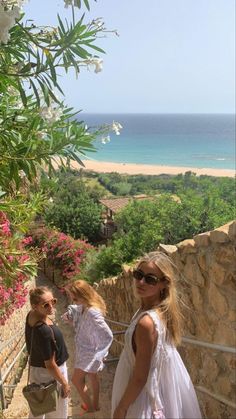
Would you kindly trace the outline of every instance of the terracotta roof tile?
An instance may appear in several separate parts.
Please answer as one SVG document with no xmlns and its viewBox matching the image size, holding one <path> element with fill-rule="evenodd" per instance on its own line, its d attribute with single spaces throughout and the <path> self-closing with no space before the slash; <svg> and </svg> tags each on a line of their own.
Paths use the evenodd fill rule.
<svg viewBox="0 0 236 419">
<path fill-rule="evenodd" d="M 113 211 L 115 213 L 125 207 L 132 199 L 131 197 L 125 197 L 127 198 L 123 198 L 105 199 L 101 199 L 99 202 L 109 209 Z"/>
</svg>

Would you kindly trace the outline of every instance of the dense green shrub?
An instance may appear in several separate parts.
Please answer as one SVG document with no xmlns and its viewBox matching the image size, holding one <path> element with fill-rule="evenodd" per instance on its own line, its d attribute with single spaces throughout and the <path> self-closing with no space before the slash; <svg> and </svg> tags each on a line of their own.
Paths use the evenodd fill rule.
<svg viewBox="0 0 236 419">
<path fill-rule="evenodd" d="M 168 195 L 163 195 L 153 200 L 134 201 L 117 214 L 115 219 L 118 225 L 118 231 L 113 237 L 111 244 L 107 247 L 100 249 L 94 261 L 94 270 L 97 276 L 97 279 L 117 274 L 121 269 L 122 264 L 129 262 L 145 253 L 156 249 L 159 243 L 174 244 L 191 237 L 204 231 L 210 230 L 226 223 L 234 218 L 234 209 L 229 204 L 218 197 L 207 195 L 203 197 L 196 193 L 190 190 L 186 194 L 182 194 L 179 201 L 174 200 L 172 196 Z"/>
<path fill-rule="evenodd" d="M 70 234 L 74 238 L 86 238 L 93 243 L 98 237 L 100 229 L 101 219 L 101 209 L 89 196 L 85 191 L 80 193 L 73 194 L 69 194 L 64 189 L 57 197 L 56 195 L 52 204 L 48 207 L 45 213 L 45 220 L 47 224 L 52 225 L 56 227 L 66 234 Z"/>
</svg>

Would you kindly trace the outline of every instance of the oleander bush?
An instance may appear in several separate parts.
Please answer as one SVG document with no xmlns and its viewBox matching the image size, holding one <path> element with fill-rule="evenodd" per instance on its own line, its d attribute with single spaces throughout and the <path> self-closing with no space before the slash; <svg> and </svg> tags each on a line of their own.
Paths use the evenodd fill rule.
<svg viewBox="0 0 236 419">
<path fill-rule="evenodd" d="M 82 265 L 86 257 L 86 253 L 93 248 L 90 244 L 82 240 L 75 240 L 70 236 L 63 233 L 55 229 L 51 229 L 46 227 L 40 227 L 39 229 L 35 229 L 32 233 L 32 245 L 36 247 L 44 256 L 44 257 L 55 269 L 59 270 L 64 284 L 71 280 L 75 279 L 80 274 Z"/>
<path fill-rule="evenodd" d="M 32 237 L 23 238 L 18 235 L 11 229 L 11 225 L 9 220 L 4 212 L 0 211 L 0 324 L 3 325 L 16 308 L 17 309 L 23 306 L 26 300 L 28 294 L 28 290 L 26 286 L 27 281 L 37 274 L 37 261 L 36 254 L 29 249 L 32 242 Z"/>
</svg>

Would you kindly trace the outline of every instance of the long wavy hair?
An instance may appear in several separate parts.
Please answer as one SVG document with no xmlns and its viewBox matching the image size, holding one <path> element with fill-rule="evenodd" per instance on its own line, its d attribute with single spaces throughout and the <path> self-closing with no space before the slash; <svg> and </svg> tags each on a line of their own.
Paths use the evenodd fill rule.
<svg viewBox="0 0 236 419">
<path fill-rule="evenodd" d="M 84 280 L 78 280 L 74 282 L 67 286 L 67 290 L 68 290 L 70 294 L 76 298 L 82 298 L 84 301 L 86 306 L 89 307 L 93 307 L 99 309 L 102 313 L 104 316 L 106 313 L 106 305 L 103 299 L 95 290 L 95 289 Z"/>
<path fill-rule="evenodd" d="M 167 329 L 170 341 L 176 346 L 180 344 L 182 331 L 182 317 L 180 309 L 180 298 L 177 291 L 176 284 L 177 281 L 175 272 L 176 268 L 174 264 L 170 258 L 164 253 L 159 251 L 154 251 L 156 252 L 151 252 L 145 255 L 140 259 L 139 258 L 137 267 L 140 267 L 142 263 L 147 263 L 151 262 L 157 266 L 161 271 L 166 280 L 166 285 L 164 289 L 161 293 L 161 302 L 158 306 L 157 310 L 165 324 Z"/>
</svg>

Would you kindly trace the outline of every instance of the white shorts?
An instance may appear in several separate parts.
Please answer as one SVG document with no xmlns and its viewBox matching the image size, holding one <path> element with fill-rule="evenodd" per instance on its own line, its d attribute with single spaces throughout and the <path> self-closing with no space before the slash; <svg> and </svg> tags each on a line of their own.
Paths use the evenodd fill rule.
<svg viewBox="0 0 236 419">
<path fill-rule="evenodd" d="M 56 411 L 48 413 L 47 414 L 34 417 L 30 411 L 29 418 L 32 419 L 59 419 L 57 418 L 63 419 L 67 419 L 68 413 L 68 398 L 62 398 L 61 395 L 61 385 L 62 384 L 58 383 L 59 394 L 58 407 Z M 53 377 L 51 376 L 46 368 L 30 366 L 30 383 L 35 382 L 36 384 L 45 383 L 51 381 Z M 58 367 L 60 370 L 63 376 L 68 380 L 68 376 L 66 363 L 65 363 Z"/>
</svg>

